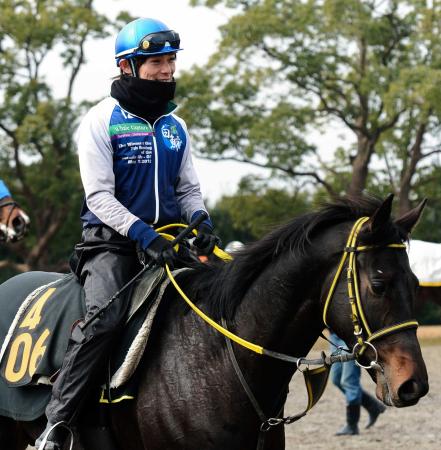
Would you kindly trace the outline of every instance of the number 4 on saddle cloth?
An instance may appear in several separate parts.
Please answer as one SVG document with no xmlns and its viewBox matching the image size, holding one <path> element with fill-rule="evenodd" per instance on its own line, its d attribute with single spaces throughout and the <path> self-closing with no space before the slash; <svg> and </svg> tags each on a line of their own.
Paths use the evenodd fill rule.
<svg viewBox="0 0 441 450">
<path fill-rule="evenodd" d="M 0 286 L 0 341 L 2 345 L 0 352 L 0 415 L 19 420 L 33 420 L 42 415 L 51 395 L 51 377 L 55 376 L 62 363 L 73 325 L 85 315 L 84 291 L 73 274 L 63 275 L 58 273 L 36 272 L 28 272 L 11 278 Z M 113 353 L 111 368 L 112 378 L 111 387 L 116 388 L 124 384 L 134 372 L 144 350 L 155 312 L 160 300 L 159 296 L 151 295 L 153 291 L 162 293 L 166 286 L 156 289 L 164 276 L 164 269 L 158 268 L 144 274 L 132 290 L 127 324 L 119 342 L 120 351 Z M 103 368 L 103 385 L 106 381 L 104 373 L 108 372 L 107 367 Z M 115 301 L 128 301 L 125 299 L 118 299 Z"/>
</svg>

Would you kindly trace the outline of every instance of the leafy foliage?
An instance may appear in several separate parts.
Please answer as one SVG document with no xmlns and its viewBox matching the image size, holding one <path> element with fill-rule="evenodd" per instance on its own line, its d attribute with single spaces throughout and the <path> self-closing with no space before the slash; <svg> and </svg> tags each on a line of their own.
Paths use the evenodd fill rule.
<svg viewBox="0 0 441 450">
<path fill-rule="evenodd" d="M 244 242 L 254 241 L 260 238 L 274 226 L 287 221 L 298 214 L 306 212 L 311 205 L 307 195 L 297 191 L 292 192 L 267 186 L 260 180 L 247 177 L 241 180 L 237 194 L 222 197 L 211 210 L 211 214 L 216 225 L 216 230 L 225 245 L 230 241 L 237 240 Z"/>
<path fill-rule="evenodd" d="M 0 168 L 0 175 L 8 184 L 15 198 L 31 216 L 31 234 L 26 240 L 8 249 L 10 264 L 21 263 L 24 270 L 32 268 L 51 268 L 62 269 L 75 241 L 79 239 L 80 227 L 78 216 L 82 198 L 82 190 L 73 140 L 73 135 L 79 115 L 84 111 L 81 105 L 73 105 L 72 94 L 76 77 L 85 60 L 84 45 L 88 38 L 101 38 L 107 35 L 106 27 L 110 22 L 93 9 L 93 0 L 56 0 L 24 1 L 0 0 L 0 35 Z M 44 64 L 54 64 L 57 60 L 62 68 L 56 68 L 65 78 L 65 94 L 60 98 L 55 98 L 51 87 L 44 77 Z M 9 261 L 0 261 L 3 265 Z"/>
<path fill-rule="evenodd" d="M 184 114 L 196 137 L 196 148 L 201 156 L 211 159 L 231 159 L 272 168 L 274 175 L 300 180 L 309 179 L 332 196 L 342 193 L 358 193 L 367 188 L 392 191 L 399 197 L 399 211 L 404 212 L 412 206 L 420 178 L 419 167 L 424 171 L 434 167 L 433 154 L 439 152 L 439 115 L 440 41 L 441 6 L 435 2 L 430 3 L 413 0 L 402 1 L 320 0 L 242 0 L 194 0 L 191 4 L 211 7 L 224 6 L 235 12 L 221 30 L 222 38 L 217 51 L 203 68 L 194 68 L 180 80 L 185 102 Z M 312 132 L 327 127 L 332 129 L 336 124 L 352 136 L 352 142 L 334 148 L 334 156 L 325 161 L 310 138 Z"/>
</svg>

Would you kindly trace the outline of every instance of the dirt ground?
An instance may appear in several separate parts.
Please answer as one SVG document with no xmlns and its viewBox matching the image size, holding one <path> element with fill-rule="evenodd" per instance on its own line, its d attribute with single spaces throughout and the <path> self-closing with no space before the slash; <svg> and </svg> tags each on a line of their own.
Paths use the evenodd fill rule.
<svg viewBox="0 0 441 450">
<path fill-rule="evenodd" d="M 374 449 L 381 448 L 391 450 L 399 449 L 434 450 L 440 449 L 441 399 L 441 327 L 422 327 L 419 333 L 424 358 L 428 369 L 430 388 L 429 392 L 416 406 L 405 408 L 396 408 L 388 407 L 384 414 L 380 415 L 375 426 L 368 430 L 363 429 L 368 417 L 366 411 L 362 409 L 360 424 L 360 435 L 346 437 L 334 436 L 335 432 L 345 423 L 345 404 L 344 397 L 330 381 L 321 400 L 303 419 L 286 427 L 286 450 L 295 450 Z M 303 409 L 306 402 L 306 396 L 302 374 L 296 374 L 290 386 L 290 392 L 285 411 L 286 415 L 292 415 Z M 362 382 L 364 389 L 368 391 L 374 395 L 375 386 L 365 371 L 363 371 Z"/>
</svg>

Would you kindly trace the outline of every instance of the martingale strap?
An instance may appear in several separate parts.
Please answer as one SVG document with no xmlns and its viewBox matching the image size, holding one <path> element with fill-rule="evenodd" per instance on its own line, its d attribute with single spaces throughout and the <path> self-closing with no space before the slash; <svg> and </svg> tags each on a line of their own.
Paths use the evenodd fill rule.
<svg viewBox="0 0 441 450">
<path fill-rule="evenodd" d="M 261 422 L 259 437 L 259 442 L 258 449 L 263 448 L 264 438 L 264 434 L 273 427 L 283 424 L 285 425 L 290 424 L 304 417 L 321 398 L 325 390 L 329 376 L 330 370 L 330 365 L 326 364 L 320 367 L 312 369 L 307 368 L 302 371 L 307 392 L 308 401 L 305 409 L 297 414 L 285 417 L 280 417 L 284 405 L 278 408 L 278 412 L 275 417 L 267 417 L 260 406 L 249 385 L 237 361 L 231 341 L 228 337 L 225 336 L 226 343 L 229 357 L 238 378 L 248 398 Z M 223 317 L 222 322 L 223 327 L 227 329 L 226 321 Z"/>
<path fill-rule="evenodd" d="M 366 350 L 367 346 L 366 342 L 370 343 L 379 338 L 406 329 L 418 327 L 418 322 L 414 320 L 407 321 L 388 326 L 374 332 L 372 332 L 365 315 L 359 291 L 356 257 L 359 252 L 368 251 L 378 246 L 358 246 L 357 241 L 358 235 L 364 223 L 368 221 L 370 217 L 362 217 L 355 222 L 350 233 L 342 256 L 338 267 L 326 299 L 323 311 L 323 321 L 325 325 L 329 327 L 327 320 L 327 315 L 331 301 L 344 266 L 348 259 L 346 271 L 347 273 L 347 281 L 348 299 L 351 310 L 351 318 L 358 346 L 360 347 L 359 354 L 362 354 Z M 386 246 L 387 247 L 397 249 L 406 249 L 405 243 L 393 243 Z M 367 337 L 366 341 L 363 336 L 364 332 Z"/>
</svg>

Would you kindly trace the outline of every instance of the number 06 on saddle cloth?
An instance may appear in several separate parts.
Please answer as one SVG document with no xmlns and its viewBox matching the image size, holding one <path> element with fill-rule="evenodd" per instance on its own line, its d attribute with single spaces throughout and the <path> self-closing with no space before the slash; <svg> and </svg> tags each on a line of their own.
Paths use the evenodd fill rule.
<svg viewBox="0 0 441 450">
<path fill-rule="evenodd" d="M 2 340 L 2 347 L 0 353 L 0 374 L 9 386 L 23 386 L 39 382 L 48 383 L 48 378 L 58 370 L 62 362 L 67 346 L 71 328 L 74 322 L 84 316 L 84 295 L 80 285 L 76 283 L 73 275 L 50 274 L 39 272 L 32 272 L 11 279 L 2 286 L 0 292 L 0 336 Z"/>
<path fill-rule="evenodd" d="M 0 341 L 2 345 L 0 352 L 0 415 L 20 420 L 33 420 L 42 414 L 50 396 L 50 379 L 61 367 L 73 324 L 85 315 L 84 298 L 84 291 L 73 274 L 65 275 L 56 273 L 28 272 L 12 278 L 0 286 Z M 129 306 L 127 319 L 128 323 L 118 346 L 114 353 L 111 370 L 113 375 L 111 387 L 118 388 L 128 380 L 136 369 L 139 357 L 134 351 L 142 351 L 146 344 L 160 296 L 148 297 L 153 291 L 162 293 L 168 283 L 164 283 L 158 288 L 164 272 L 161 267 L 144 274 L 143 278 L 135 283 Z"/>
</svg>

